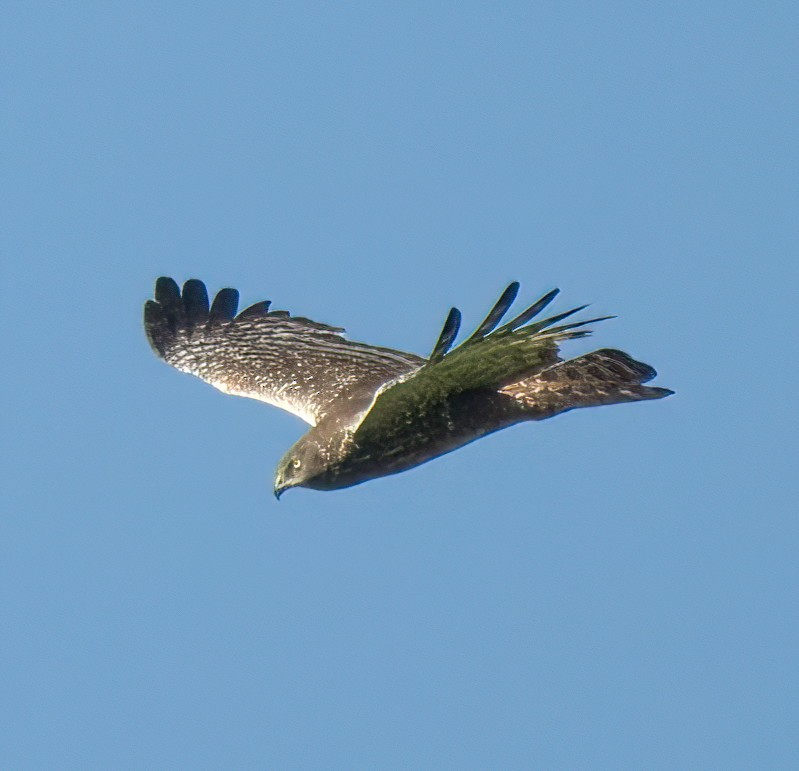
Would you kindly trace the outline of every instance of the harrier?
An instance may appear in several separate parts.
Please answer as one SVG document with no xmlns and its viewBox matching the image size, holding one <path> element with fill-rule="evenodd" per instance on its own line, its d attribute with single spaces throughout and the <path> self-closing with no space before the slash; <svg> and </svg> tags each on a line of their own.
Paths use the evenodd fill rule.
<svg viewBox="0 0 799 771">
<path fill-rule="evenodd" d="M 161 277 L 155 284 L 155 299 L 145 303 L 144 324 L 149 342 L 158 356 L 177 369 L 199 377 L 225 393 L 253 398 L 293 412 L 313 427 L 279 461 L 274 482 L 275 496 L 294 486 L 330 491 L 409 469 L 498 430 L 526 420 L 541 420 L 577 408 L 661 398 L 674 393 L 667 389 L 642 385 L 656 376 L 655 370 L 619 350 L 602 349 L 565 361 L 558 357 L 558 343 L 591 334 L 584 326 L 612 316 L 560 324 L 586 305 L 536 321 L 559 292 L 556 288 L 504 324 L 500 324 L 516 298 L 520 284 L 511 283 L 473 334 L 453 349 L 462 316 L 457 308 L 451 309 L 431 354 L 426 359 L 411 353 L 350 341 L 341 335 L 345 330 L 271 309 L 268 301 L 258 303 L 237 314 L 238 291 L 228 288 L 219 291 L 211 304 L 204 284 L 193 278 L 180 287 L 172 278 Z"/>
</svg>

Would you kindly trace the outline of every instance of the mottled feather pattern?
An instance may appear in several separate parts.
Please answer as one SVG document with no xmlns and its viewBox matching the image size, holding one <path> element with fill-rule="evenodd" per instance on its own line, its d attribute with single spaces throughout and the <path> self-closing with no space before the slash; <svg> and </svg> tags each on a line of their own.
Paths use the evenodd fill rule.
<svg viewBox="0 0 799 771">
<path fill-rule="evenodd" d="M 421 365 L 423 360 L 410 354 L 350 341 L 341 336 L 344 329 L 289 315 L 286 311 L 270 311 L 268 302 L 257 303 L 236 316 L 239 293 L 233 289 L 220 289 L 210 306 L 204 283 L 194 279 L 185 282 L 182 292 L 173 279 L 161 278 L 156 282 L 155 300 L 145 305 L 145 327 L 152 346 L 161 357 L 180 370 L 197 376 L 224 392 L 257 399 L 287 409 L 313 425 L 324 417 L 332 403 L 350 394 L 374 392 L 384 383 Z"/>
<path fill-rule="evenodd" d="M 668 389 L 649 387 L 642 385 L 656 376 L 656 371 L 651 367 L 634 359 L 622 351 L 611 349 L 601 349 L 572 360 L 555 364 L 532 376 L 503 387 L 500 392 L 517 400 L 532 417 L 546 417 L 574 408 L 660 398 L 674 393 Z"/>
</svg>

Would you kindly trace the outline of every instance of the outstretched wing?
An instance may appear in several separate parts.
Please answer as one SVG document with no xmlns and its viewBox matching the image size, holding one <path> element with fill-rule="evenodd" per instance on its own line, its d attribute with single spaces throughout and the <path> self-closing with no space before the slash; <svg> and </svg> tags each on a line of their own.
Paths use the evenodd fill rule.
<svg viewBox="0 0 799 771">
<path fill-rule="evenodd" d="M 145 331 L 153 350 L 168 363 L 180 370 L 197 376 L 224 392 L 264 401 L 293 413 L 313 425 L 324 417 L 335 403 L 372 388 L 376 391 L 385 383 L 422 365 L 424 360 L 412 354 L 350 341 L 340 335 L 345 330 L 298 317 L 292 317 L 285 311 L 270 311 L 268 301 L 258 303 L 237 314 L 238 292 L 234 289 L 221 289 L 211 304 L 204 284 L 196 279 L 188 280 L 181 291 L 174 279 L 163 277 L 156 281 L 155 299 L 146 302 L 144 312 Z"/>
<path fill-rule="evenodd" d="M 529 377 L 559 362 L 558 342 L 591 334 L 584 326 L 613 317 L 607 316 L 564 324 L 559 323 L 588 306 L 581 306 L 539 321 L 533 321 L 556 297 L 558 290 L 552 290 L 504 325 L 499 324 L 516 298 L 520 284 L 515 282 L 508 286 L 485 319 L 464 343 L 451 350 L 460 324 L 460 314 L 455 308 L 449 312 L 440 336 L 427 363 L 409 376 L 387 384 L 358 428 L 359 435 L 378 433 L 398 414 L 423 415 L 435 404 L 441 405 L 461 393 L 486 389 L 495 392 L 505 386 Z"/>
</svg>

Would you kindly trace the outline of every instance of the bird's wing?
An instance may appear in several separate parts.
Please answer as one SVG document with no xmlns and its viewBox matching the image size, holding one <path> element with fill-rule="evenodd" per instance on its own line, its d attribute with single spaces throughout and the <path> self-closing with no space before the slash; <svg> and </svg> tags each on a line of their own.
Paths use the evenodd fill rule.
<svg viewBox="0 0 799 771">
<path fill-rule="evenodd" d="M 299 317 L 291 317 L 286 311 L 269 311 L 269 301 L 257 303 L 236 315 L 239 293 L 233 289 L 221 289 L 210 305 L 205 285 L 197 279 L 188 280 L 181 291 L 174 279 L 163 277 L 156 281 L 155 299 L 145 302 L 144 325 L 149 342 L 157 355 L 179 370 L 198 376 L 223 392 L 261 400 L 291 412 L 313 425 L 323 418 L 337 401 L 372 388 L 376 391 L 385 383 L 420 366 L 424 360 L 412 354 L 350 341 L 341 336 L 344 330 Z"/>
<path fill-rule="evenodd" d="M 564 324 L 558 323 L 587 306 L 581 306 L 539 321 L 532 321 L 559 294 L 557 289 L 551 291 L 501 327 L 500 322 L 516 298 L 520 284 L 513 282 L 504 292 L 485 319 L 465 342 L 451 350 L 460 325 L 460 312 L 454 308 L 449 312 L 440 336 L 427 363 L 409 376 L 400 376 L 379 391 L 370 411 L 365 415 L 355 437 L 376 436 L 397 414 L 420 415 L 433 404 L 441 404 L 460 393 L 485 389 L 495 392 L 505 386 L 517 382 L 559 362 L 558 345 L 560 341 L 589 335 L 585 325 L 613 317 L 606 316 Z"/>
</svg>

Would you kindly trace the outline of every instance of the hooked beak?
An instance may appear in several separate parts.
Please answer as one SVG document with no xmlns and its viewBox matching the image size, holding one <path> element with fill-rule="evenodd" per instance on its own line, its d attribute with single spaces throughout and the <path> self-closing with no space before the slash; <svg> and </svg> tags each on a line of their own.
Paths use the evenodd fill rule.
<svg viewBox="0 0 799 771">
<path fill-rule="evenodd" d="M 274 492 L 275 498 L 279 501 L 280 498 L 283 493 L 287 488 L 288 487 L 285 486 L 281 487 L 276 487 L 274 488 Z"/>
</svg>

